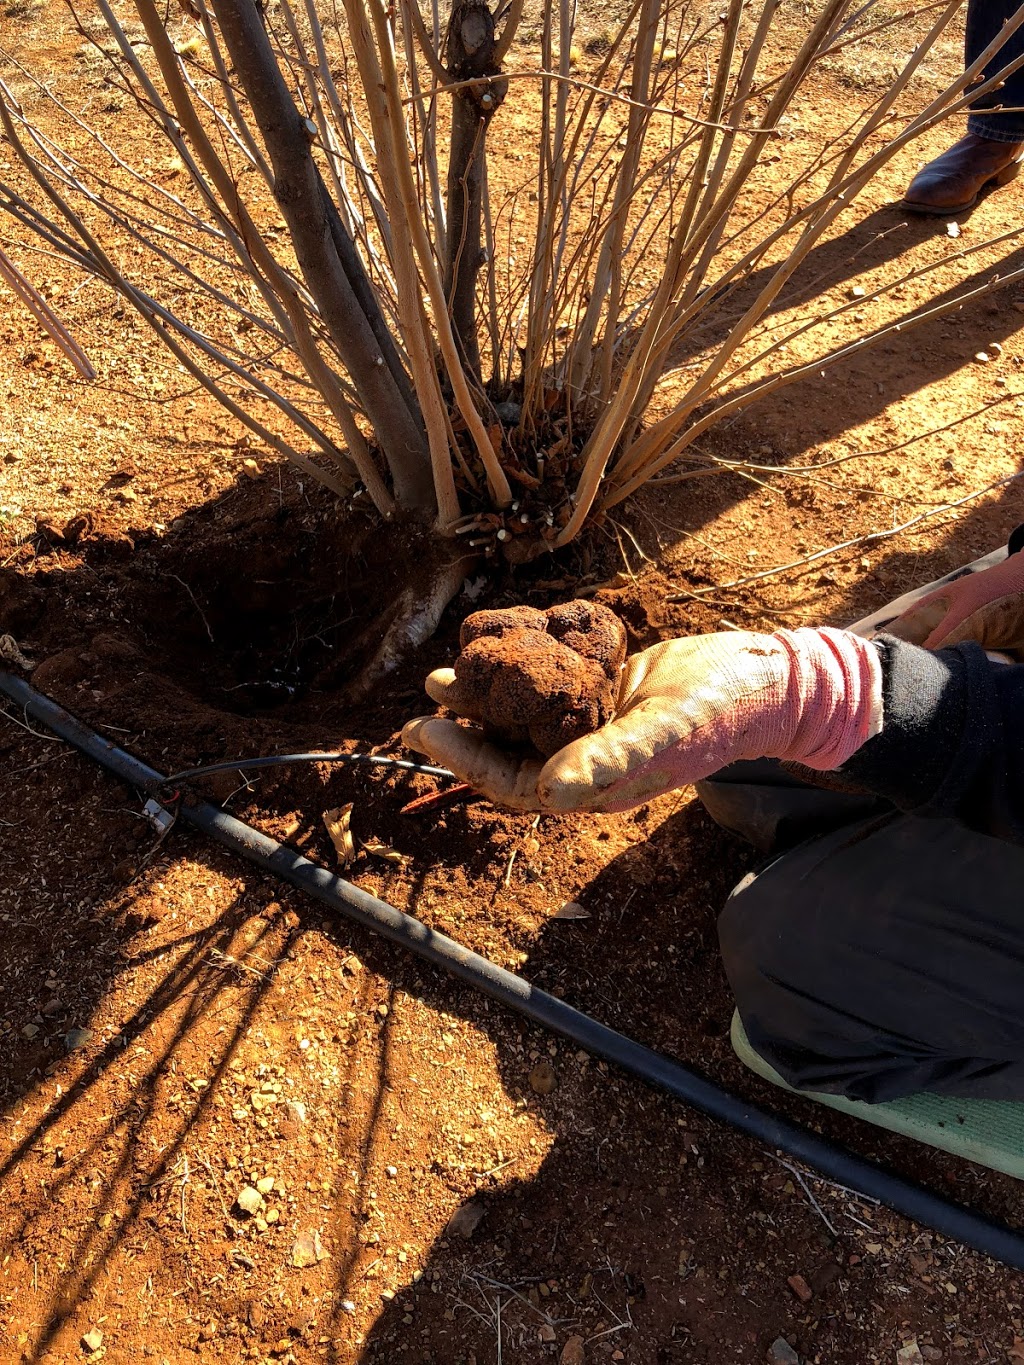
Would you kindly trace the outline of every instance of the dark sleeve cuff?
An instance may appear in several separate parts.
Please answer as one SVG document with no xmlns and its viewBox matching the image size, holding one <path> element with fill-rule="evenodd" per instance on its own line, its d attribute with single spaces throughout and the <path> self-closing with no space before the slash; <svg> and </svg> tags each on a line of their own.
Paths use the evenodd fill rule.
<svg viewBox="0 0 1024 1365">
<path fill-rule="evenodd" d="M 981 770 L 997 748 L 1000 729 L 991 662 L 979 646 L 967 643 L 934 653 L 883 634 L 877 641 L 883 664 L 884 723 L 882 731 L 866 743 L 840 770 L 843 779 L 888 799 L 901 809 L 931 816 L 959 814 Z"/>
</svg>

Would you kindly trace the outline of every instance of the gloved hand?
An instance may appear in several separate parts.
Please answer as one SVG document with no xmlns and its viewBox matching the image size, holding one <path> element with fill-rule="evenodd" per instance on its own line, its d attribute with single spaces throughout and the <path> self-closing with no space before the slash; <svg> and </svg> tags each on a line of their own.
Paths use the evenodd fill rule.
<svg viewBox="0 0 1024 1365">
<path fill-rule="evenodd" d="M 626 660 L 615 718 L 601 729 L 566 746 L 547 760 L 511 753 L 486 740 L 480 731 L 448 720 L 421 717 L 404 726 L 403 742 L 445 765 L 495 803 L 523 810 L 626 811 L 666 792 L 698 781 L 733 761 L 772 756 L 826 771 L 838 767 L 882 726 L 882 674 L 879 654 L 873 644 L 847 632 L 824 628 L 761 634 L 734 632 L 671 640 L 648 649 Z M 458 710 L 454 673 L 445 668 L 429 675 L 425 688 L 435 701 Z"/>
<path fill-rule="evenodd" d="M 1024 650 L 1024 552 L 1020 552 L 980 572 L 966 574 L 926 595 L 884 628 L 884 632 L 931 650 L 971 640 L 990 650 Z"/>
</svg>

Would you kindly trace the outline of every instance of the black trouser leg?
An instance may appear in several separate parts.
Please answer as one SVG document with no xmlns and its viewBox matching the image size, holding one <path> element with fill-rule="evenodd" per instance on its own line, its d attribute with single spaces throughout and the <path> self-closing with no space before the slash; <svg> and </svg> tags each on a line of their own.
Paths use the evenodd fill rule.
<svg viewBox="0 0 1024 1365">
<path fill-rule="evenodd" d="M 842 827 L 798 846 L 737 886 L 719 920 L 723 961 L 751 1044 L 790 1084 L 876 1102 L 923 1090 L 997 1099 L 1024 1099 L 1024 848 L 972 832 L 953 820 L 922 820 L 895 812 Z"/>
</svg>

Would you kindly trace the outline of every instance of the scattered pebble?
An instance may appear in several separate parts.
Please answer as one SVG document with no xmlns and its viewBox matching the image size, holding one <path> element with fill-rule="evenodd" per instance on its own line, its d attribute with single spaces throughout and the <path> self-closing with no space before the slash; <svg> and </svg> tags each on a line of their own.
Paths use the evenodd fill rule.
<svg viewBox="0 0 1024 1365">
<path fill-rule="evenodd" d="M 559 1365 L 584 1365 L 585 1357 L 585 1342 L 583 1337 L 575 1335 L 568 1338 L 563 1347 L 559 1360 Z"/>
<path fill-rule="evenodd" d="M 813 1292 L 806 1280 L 801 1274 L 794 1274 L 788 1277 L 787 1282 L 788 1286 L 800 1301 L 802 1303 L 808 1303 L 813 1297 Z"/>
<path fill-rule="evenodd" d="M 958 222 L 954 221 L 949 221 L 946 226 L 946 232 L 948 237 L 955 239 L 961 237 L 961 228 Z"/>
<path fill-rule="evenodd" d="M 354 1315 L 356 1311 L 356 1306 L 352 1300 L 348 1299 L 341 1301 L 341 1307 L 344 1312 L 350 1315 Z"/>
<path fill-rule="evenodd" d="M 991 358 L 988 352 L 984 351 L 979 351 L 974 356 L 975 361 L 983 364 L 989 362 Z"/>
<path fill-rule="evenodd" d="M 394 1179 L 398 1174 L 398 1168 L 392 1165 L 386 1166 L 386 1173 L 388 1177 Z"/>
<path fill-rule="evenodd" d="M 255 1187 L 258 1192 L 264 1195 L 271 1192 L 274 1188 L 275 1180 L 273 1176 L 267 1176 L 257 1180 Z"/>
<path fill-rule="evenodd" d="M 859 285 L 855 285 L 850 288 L 848 292 L 848 297 L 851 299 L 860 299 L 866 297 L 866 291 L 864 287 Z"/>
<path fill-rule="evenodd" d="M 529 1083 L 534 1092 L 540 1095 L 547 1095 L 553 1092 L 557 1086 L 557 1077 L 553 1067 L 547 1060 L 541 1060 L 531 1071 L 529 1077 Z"/>
<path fill-rule="evenodd" d="M 549 1323 L 544 1323 L 539 1330 L 539 1338 L 541 1342 L 549 1343 L 555 1341 L 556 1337 L 555 1329 Z"/>
<path fill-rule="evenodd" d="M 316 1264 L 328 1258 L 329 1254 L 323 1246 L 318 1231 L 311 1233 L 304 1233 L 299 1235 L 293 1244 L 291 1254 L 291 1264 L 297 1268 L 306 1268 Z"/>
<path fill-rule="evenodd" d="M 555 912 L 553 918 L 567 920 L 579 920 L 591 918 L 591 913 L 578 902 L 574 901 L 568 901 L 561 906 L 559 910 Z"/>
<path fill-rule="evenodd" d="M 77 1049 L 85 1045 L 91 1040 L 93 1033 L 92 1029 L 78 1027 L 74 1027 L 65 1034 L 65 1043 L 66 1047 L 69 1052 Z"/>
<path fill-rule="evenodd" d="M 773 1342 L 768 1351 L 766 1358 L 770 1365 L 799 1365 L 799 1356 L 786 1339 L 779 1337 Z"/>
<path fill-rule="evenodd" d="M 236 1206 L 244 1213 L 248 1215 L 255 1215 L 262 1210 L 265 1201 L 259 1190 L 250 1186 L 243 1186 L 236 1199 Z"/>
<path fill-rule="evenodd" d="M 896 1352 L 896 1365 L 926 1365 L 915 1337 Z"/>
<path fill-rule="evenodd" d="M 81 1342 L 84 1348 L 92 1354 L 100 1350 L 103 1340 L 103 1333 L 99 1329 L 95 1328 L 83 1335 Z"/>
<path fill-rule="evenodd" d="M 465 1239 L 470 1238 L 486 1213 L 486 1205 L 480 1200 L 471 1200 L 458 1208 L 451 1217 L 445 1229 L 445 1234 L 449 1236 L 459 1236 Z"/>
</svg>

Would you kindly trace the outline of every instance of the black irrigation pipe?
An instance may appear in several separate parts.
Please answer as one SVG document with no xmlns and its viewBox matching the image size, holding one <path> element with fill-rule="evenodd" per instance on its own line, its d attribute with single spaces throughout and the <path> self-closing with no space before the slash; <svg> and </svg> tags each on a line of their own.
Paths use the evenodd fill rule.
<svg viewBox="0 0 1024 1365">
<path fill-rule="evenodd" d="M 1024 1270 L 1024 1234 L 924 1188 L 775 1113 L 750 1104 L 678 1062 L 619 1033 L 317 865 L 210 804 L 185 795 L 178 809 L 179 818 L 207 833 L 221 845 L 375 933 L 404 948 L 539 1025 L 555 1031 L 590 1052 L 706 1114 L 741 1131 L 768 1148 L 781 1150 L 824 1176 L 954 1240 L 1016 1268 Z M 166 780 L 161 774 L 85 726 L 63 708 L 18 677 L 0 671 L 0 690 L 32 717 L 131 786 L 157 797 Z"/>
<path fill-rule="evenodd" d="M 170 775 L 162 781 L 164 789 L 195 778 L 227 772 L 241 772 L 308 763 L 336 763 L 385 767 L 452 780 L 457 776 L 447 769 L 390 756 L 357 752 L 327 751 L 272 755 L 227 761 L 186 769 Z"/>
</svg>

